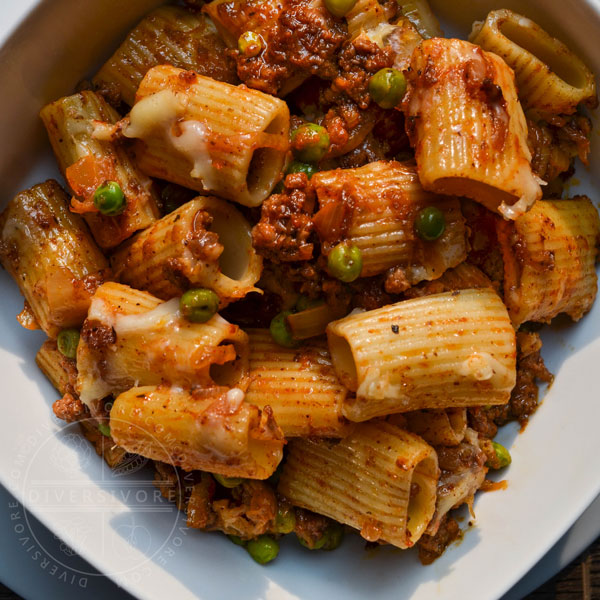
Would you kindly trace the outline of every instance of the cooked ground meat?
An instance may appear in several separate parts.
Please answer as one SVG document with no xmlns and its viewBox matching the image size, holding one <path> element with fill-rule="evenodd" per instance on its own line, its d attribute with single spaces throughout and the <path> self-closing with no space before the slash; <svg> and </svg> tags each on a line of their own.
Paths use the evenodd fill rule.
<svg viewBox="0 0 600 600">
<path fill-rule="evenodd" d="M 573 116 L 556 116 L 551 119 L 551 123 L 544 121 L 536 122 L 530 119 L 527 120 L 528 130 L 528 145 L 532 155 L 532 171 L 546 182 L 551 182 L 562 174 L 571 175 L 574 157 L 578 157 L 586 165 L 590 147 L 591 122 L 588 118 L 580 115 Z"/>
<path fill-rule="evenodd" d="M 394 61 L 394 52 L 390 47 L 380 48 L 377 43 L 370 40 L 364 33 L 352 40 L 346 42 L 339 55 L 338 63 L 341 73 L 336 77 L 332 86 L 332 90 L 335 94 L 342 92 L 353 100 L 363 109 L 368 107 L 371 99 L 368 91 L 368 87 L 371 76 L 381 69 L 392 66 Z"/>
<path fill-rule="evenodd" d="M 424 534 L 417 543 L 419 551 L 419 559 L 423 565 L 429 565 L 442 555 L 446 548 L 461 535 L 461 530 L 456 520 L 446 514 L 437 532 L 434 536 Z"/>
<path fill-rule="evenodd" d="M 230 535 L 235 535 L 245 539 L 251 539 L 273 530 L 277 511 L 277 501 L 274 492 L 269 484 L 261 481 L 246 480 L 238 486 L 230 490 L 230 497 L 217 499 L 218 489 L 214 486 L 214 481 L 207 473 L 203 473 L 200 481 L 193 486 L 187 506 L 187 526 L 210 531 L 218 530 Z"/>
<path fill-rule="evenodd" d="M 550 383 L 553 378 L 552 374 L 548 371 L 540 354 L 541 341 L 537 333 L 518 332 L 517 337 L 517 381 L 507 405 L 484 408 L 480 407 L 468 409 L 469 426 L 479 432 L 481 436 L 492 438 L 497 431 L 497 427 L 511 421 L 518 421 L 521 426 L 525 426 L 530 416 L 538 409 L 538 388 L 536 380 Z"/>
<path fill-rule="evenodd" d="M 477 446 L 464 442 L 456 446 L 441 446 L 437 448 L 438 462 L 439 466 L 442 471 L 456 472 L 481 466 L 485 460 L 481 452 Z"/>
<path fill-rule="evenodd" d="M 79 420 L 88 414 L 86 407 L 77 396 L 68 392 L 61 398 L 60 398 L 54 402 L 52 408 L 56 417 L 69 423 Z"/>
<path fill-rule="evenodd" d="M 324 6 L 299 0 L 282 0 L 282 2 L 224 2 L 217 7 L 219 19 L 233 31 L 250 28 L 261 36 L 265 42 L 263 50 L 255 57 L 246 57 L 235 50 L 230 52 L 236 61 L 238 77 L 248 86 L 274 95 L 286 89 L 286 82 L 311 75 L 318 75 L 325 79 L 332 79 L 336 73 L 335 54 L 347 35 L 345 23 L 333 17 Z"/>
<path fill-rule="evenodd" d="M 332 521 L 326 517 L 297 507 L 295 510 L 296 519 L 296 523 L 294 531 L 300 540 L 302 540 L 308 548 L 314 548 L 315 544 L 322 538 L 325 531 Z"/>
<path fill-rule="evenodd" d="M 275 263 L 290 261 L 305 261 L 312 258 L 314 246 L 310 239 L 314 229 L 312 218 L 315 201 L 314 193 L 304 172 L 287 176 L 286 181 L 293 189 L 286 188 L 285 193 L 272 195 L 262 204 L 261 218 L 258 224 L 252 230 L 253 245 L 257 252 Z"/>
<path fill-rule="evenodd" d="M 81 339 L 93 350 L 100 350 L 115 343 L 116 341 L 116 334 L 113 328 L 94 320 L 86 319 L 81 330 Z"/>
</svg>

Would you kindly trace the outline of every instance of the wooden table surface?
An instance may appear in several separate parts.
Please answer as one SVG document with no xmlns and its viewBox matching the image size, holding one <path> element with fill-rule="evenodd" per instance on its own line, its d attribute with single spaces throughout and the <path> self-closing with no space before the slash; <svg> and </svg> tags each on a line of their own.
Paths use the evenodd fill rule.
<svg viewBox="0 0 600 600">
<path fill-rule="evenodd" d="M 600 600 L 600 537 L 596 542 L 556 576 L 534 592 L 527 596 L 525 600 Z M 20 600 L 18 596 L 0 583 L 0 600 Z M 83 591 L 82 596 L 86 596 Z"/>
</svg>

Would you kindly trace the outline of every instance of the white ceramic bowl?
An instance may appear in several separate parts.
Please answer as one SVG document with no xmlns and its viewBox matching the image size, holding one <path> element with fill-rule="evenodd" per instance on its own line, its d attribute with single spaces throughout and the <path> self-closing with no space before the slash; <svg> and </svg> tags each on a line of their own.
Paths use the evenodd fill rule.
<svg viewBox="0 0 600 600">
<path fill-rule="evenodd" d="M 382 600 L 460 598 L 497 599 L 550 548 L 600 492 L 600 436 L 596 433 L 599 413 L 596 372 L 600 353 L 600 303 L 576 326 L 562 321 L 544 335 L 543 355 L 557 379 L 523 436 L 510 426 L 502 431 L 501 440 L 512 448 L 513 463 L 506 473 L 510 485 L 506 491 L 480 495 L 476 502 L 477 524 L 468 530 L 462 543 L 451 547 L 433 566 L 421 567 L 415 553 L 386 548 L 365 552 L 361 539 L 352 535 L 336 553 L 309 553 L 292 540 L 284 542 L 278 561 L 263 569 L 221 535 L 186 530 L 183 516 L 154 494 L 150 476 L 138 462 L 113 474 L 72 429 L 54 419 L 50 407 L 57 395 L 33 363 L 44 336 L 21 329 L 14 319 L 23 303 L 15 285 L 3 271 L 0 275 L 2 310 L 0 317 L 0 372 L 3 382 L 3 425 L 0 437 L 0 480 L 46 525 L 86 559 L 138 597 L 146 599 L 165 598 L 328 599 L 360 600 L 372 595 Z M 57 174 L 37 114 L 46 102 L 71 92 L 76 82 L 106 58 L 130 26 L 159 0 L 45 0 L 4 0 L 0 5 L 0 137 L 3 149 L 0 159 L 0 202 L 5 203 L 16 191 Z M 507 7 L 523 12 L 572 45 L 596 72 L 600 72 L 600 5 L 597 1 L 572 0 L 490 1 L 431 2 L 444 22 L 446 33 L 467 36 L 472 20 L 483 17 L 489 9 Z M 578 166 L 576 191 L 589 193 L 595 201 L 599 189 L 600 155 L 597 131 L 593 134 L 591 169 Z M 64 557 L 56 556 L 50 567 L 82 587 L 87 576 L 64 567 Z M 15 535 L 28 536 L 26 514 L 15 520 Z"/>
</svg>

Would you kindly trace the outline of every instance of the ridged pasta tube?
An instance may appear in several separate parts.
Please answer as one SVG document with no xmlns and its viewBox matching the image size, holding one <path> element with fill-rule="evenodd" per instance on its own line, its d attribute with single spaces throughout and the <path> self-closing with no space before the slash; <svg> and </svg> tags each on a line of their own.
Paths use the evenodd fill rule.
<svg viewBox="0 0 600 600">
<path fill-rule="evenodd" d="M 442 293 L 400 302 L 374 310 L 351 315 L 329 325 L 327 331 L 329 346 L 335 370 L 342 383 L 356 393 L 356 398 L 347 397 L 343 407 L 344 416 L 353 421 L 362 421 L 378 416 L 427 408 L 447 408 L 486 404 L 493 405 L 507 403 L 516 380 L 516 356 L 515 333 L 505 306 L 494 290 L 483 288 Z"/>
<path fill-rule="evenodd" d="M 115 253 L 111 259 L 116 278 L 122 282 L 147 291 L 165 300 L 178 296 L 191 287 L 208 287 L 219 295 L 222 306 L 231 300 L 240 298 L 249 292 L 255 290 L 254 285 L 259 279 L 262 271 L 262 259 L 253 248 L 249 224 L 239 211 L 225 201 L 214 197 L 200 197 L 183 205 L 173 212 L 167 215 L 139 234 Z"/>
<path fill-rule="evenodd" d="M 440 25 L 427 0 L 398 0 L 401 12 L 406 17 L 412 22 L 422 37 L 426 39 L 437 37 L 442 37 L 443 35 Z"/>
<path fill-rule="evenodd" d="M 534 109 L 543 114 L 570 114 L 575 112 L 577 105 L 582 102 L 594 107 L 597 103 L 595 79 L 593 74 L 569 47 L 550 35 L 530 19 L 506 9 L 490 11 L 485 21 L 475 23 L 470 37 L 470 41 L 501 57 L 514 71 L 521 102 L 525 109 Z"/>
<path fill-rule="evenodd" d="M 266 479 L 274 472 L 282 457 L 283 437 L 268 408 L 263 411 L 245 402 L 242 390 L 217 387 L 199 388 L 189 391 L 182 388 L 165 386 L 134 388 L 119 395 L 114 402 L 110 415 L 111 436 L 118 445 L 130 452 L 180 467 L 188 471 L 199 470 L 217 473 L 230 477 L 242 477 L 256 479 Z"/>
<path fill-rule="evenodd" d="M 122 100 L 130 106 L 134 104 L 136 91 L 145 74 L 150 68 L 162 64 L 169 64 L 179 68 L 185 68 L 220 81 L 236 83 L 237 79 L 234 62 L 225 54 L 226 47 L 209 17 L 198 12 L 193 12 L 177 6 L 161 6 L 149 14 L 134 28 L 108 61 L 101 68 L 92 80 L 101 93 L 115 102 Z"/>
<path fill-rule="evenodd" d="M 235 86 L 166 65 L 151 68 L 142 81 L 136 95 L 136 102 L 129 116 L 129 125 L 122 130 L 125 136 L 141 140 L 137 147 L 138 165 L 146 173 L 204 193 L 212 193 L 247 206 L 258 206 L 270 193 L 280 177 L 288 147 L 289 113 L 287 105 L 282 100 L 243 86 Z"/>
<path fill-rule="evenodd" d="M 325 252 L 342 238 L 361 249 L 363 264 L 361 276 L 367 277 L 381 273 L 392 267 L 401 266 L 409 285 L 440 277 L 446 269 L 456 266 L 466 259 L 465 227 L 458 199 L 448 198 L 427 192 L 422 187 L 414 164 L 391 161 L 377 161 L 355 169 L 340 169 L 316 173 L 311 180 L 317 194 L 320 210 L 313 219 Z M 420 210 L 430 205 L 438 207 L 445 215 L 445 232 L 436 241 L 424 241 L 415 233 L 415 220 Z"/>
<path fill-rule="evenodd" d="M 17 283 L 40 327 L 51 337 L 56 337 L 61 329 L 80 326 L 85 318 L 95 289 L 111 276 L 107 261 L 94 242 L 81 218 L 69 211 L 69 198 L 56 181 L 48 180 L 18 194 L 8 205 L 0 216 L 0 262 Z"/>
<path fill-rule="evenodd" d="M 527 211 L 542 195 L 539 181 L 530 168 L 531 155 L 527 143 L 527 125 L 516 91 L 513 72 L 501 58 L 470 43 L 454 39 L 433 38 L 422 42 L 414 51 L 408 76 L 408 91 L 403 102 L 409 137 L 414 148 L 420 181 L 425 189 L 435 192 L 472 198 L 507 218 L 512 219 Z"/>
<path fill-rule="evenodd" d="M 109 283 L 100 287 L 94 296 L 82 333 L 77 352 L 78 379 L 77 386 L 81 401 L 87 404 L 110 395 L 116 395 L 136 385 L 157 385 L 165 382 L 186 386 L 219 384 L 228 386 L 241 385 L 248 371 L 248 339 L 246 334 L 235 325 L 229 323 L 217 314 L 205 323 L 191 323 L 179 314 L 179 299 L 163 302 L 149 294 L 117 283 Z"/>
<path fill-rule="evenodd" d="M 68 359 L 59 351 L 55 340 L 46 340 L 36 355 L 36 363 L 40 369 L 48 379 L 55 389 L 63 396 L 68 391 L 72 391 L 73 377 L 76 373 L 76 369 L 73 361 Z"/>
<path fill-rule="evenodd" d="M 115 124 L 120 116 L 102 97 L 91 91 L 85 91 L 62 98 L 44 107 L 40 113 L 60 169 L 75 194 L 75 208 L 83 214 L 98 245 L 103 249 L 113 248 L 129 237 L 136 231 L 149 226 L 158 216 L 157 198 L 149 178 L 138 170 L 127 150 L 122 144 L 94 138 L 95 121 Z M 126 207 L 122 214 L 115 216 L 103 216 L 94 207 L 92 199 L 94 191 L 106 181 L 117 181 L 126 199 Z"/>
<path fill-rule="evenodd" d="M 286 437 L 309 436 L 342 437 L 349 432 L 348 424 L 341 411 L 342 402 L 347 393 L 346 388 L 340 384 L 333 368 L 326 342 L 322 340 L 312 340 L 295 349 L 284 348 L 274 342 L 268 330 L 252 329 L 248 330 L 250 350 L 250 382 L 246 395 L 246 401 L 261 408 L 269 405 L 273 411 L 274 418 Z"/>
<path fill-rule="evenodd" d="M 436 500 L 436 485 L 439 471 L 435 451 L 419 437 L 384 421 L 358 425 L 349 436 L 339 442 L 320 441 L 299 439 L 291 441 L 278 489 L 293 504 L 327 516 L 359 530 L 362 537 L 372 542 L 385 541 L 400 548 L 409 548 L 419 539 L 434 513 Z"/>
<path fill-rule="evenodd" d="M 499 221 L 497 225 L 498 239 L 504 264 L 504 299 L 515 327 L 526 321 L 548 322 L 559 313 L 566 313 L 574 320 L 579 320 L 591 307 L 597 294 L 597 278 L 595 265 L 600 239 L 600 220 L 597 209 L 587 197 L 580 196 L 569 200 L 543 200 L 536 203 L 528 213 L 509 223 Z"/>
<path fill-rule="evenodd" d="M 394 418 L 399 417 L 404 419 L 404 426 L 410 431 L 422 437 L 425 441 L 433 446 L 455 446 L 461 443 L 464 438 L 467 427 L 467 415 L 466 408 L 453 408 L 444 410 L 436 409 L 410 412 L 402 415 L 393 415 L 389 416 L 389 422 L 395 423 Z"/>
</svg>

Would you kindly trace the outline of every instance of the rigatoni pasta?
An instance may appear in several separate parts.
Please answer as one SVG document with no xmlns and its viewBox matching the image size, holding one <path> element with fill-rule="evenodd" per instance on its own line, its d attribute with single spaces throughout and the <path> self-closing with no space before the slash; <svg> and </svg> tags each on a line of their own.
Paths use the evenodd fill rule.
<svg viewBox="0 0 600 600">
<path fill-rule="evenodd" d="M 579 320 L 591 307 L 597 292 L 597 278 L 595 266 L 600 240 L 600 220 L 596 209 L 588 198 L 582 196 L 567 200 L 543 200 L 536 203 L 529 212 L 510 223 L 499 221 L 497 225 L 499 242 L 504 265 L 504 299 L 515 328 L 525 321 L 547 322 L 560 313 L 567 313 L 574 320 Z"/>
<path fill-rule="evenodd" d="M 539 182 L 531 171 L 531 155 L 527 145 L 527 127 L 523 111 L 517 97 L 513 72 L 499 57 L 464 41 L 436 38 L 423 41 L 413 54 L 408 79 L 409 89 L 403 105 L 407 123 L 407 130 L 414 148 L 420 181 L 425 189 L 439 193 L 470 197 L 512 220 L 528 210 L 542 195 Z"/>
<path fill-rule="evenodd" d="M 283 438 L 269 410 L 260 411 L 255 407 L 245 402 L 242 390 L 235 388 L 229 389 L 220 387 L 196 388 L 190 392 L 178 387 L 162 386 L 133 388 L 119 395 L 115 400 L 110 416 L 110 431 L 115 442 L 128 451 L 181 467 L 189 471 L 197 469 L 221 474 L 230 477 L 246 477 L 254 479 L 265 479 L 273 473 L 282 456 Z"/>
<path fill-rule="evenodd" d="M 288 149 L 289 111 L 287 105 L 282 101 L 257 91 L 235 86 L 173 67 L 165 65 L 149 69 L 136 93 L 136 102 L 129 116 L 129 124 L 122 130 L 125 137 L 141 139 L 136 151 L 139 166 L 146 173 L 204 193 L 213 193 L 247 206 L 257 206 L 269 195 L 277 181 Z"/>
<path fill-rule="evenodd" d="M 344 416 L 353 421 L 364 421 L 378 416 L 426 408 L 447 408 L 482 404 L 483 397 L 488 405 L 507 403 L 516 378 L 516 356 L 515 335 L 506 308 L 497 294 L 488 288 L 443 293 L 401 302 L 374 310 L 351 315 L 328 326 L 327 332 L 330 350 L 335 370 L 343 384 L 356 393 L 356 398 L 348 397 L 343 407 Z"/>
<path fill-rule="evenodd" d="M 464 222 L 457 199 L 439 196 L 425 191 L 419 181 L 416 168 L 412 163 L 377 161 L 356 169 L 341 169 L 317 173 L 312 178 L 319 204 L 319 211 L 313 220 L 322 243 L 323 253 L 327 254 L 333 244 L 344 241 L 359 247 L 362 257 L 361 277 L 370 277 L 393 267 L 401 268 L 408 287 L 421 281 L 439 278 L 446 269 L 456 266 L 466 259 L 466 248 Z M 432 204 L 443 212 L 446 226 L 443 235 L 431 242 L 422 240 L 415 234 L 415 220 L 420 210 Z"/>
<path fill-rule="evenodd" d="M 565 44 L 550 35 L 529 18 L 505 9 L 490 12 L 484 21 L 475 23 L 470 37 L 470 41 L 499 56 L 514 70 L 520 99 L 525 109 L 534 109 L 545 115 L 573 113 L 581 102 L 593 106 L 597 103 L 595 80 L 594 76 L 581 60 Z"/>
<path fill-rule="evenodd" d="M 466 503 L 472 513 L 475 492 L 503 487 L 486 479 L 487 470 L 508 467 L 510 452 L 494 440 L 499 427 L 512 420 L 524 425 L 538 407 L 537 381 L 552 381 L 541 357 L 541 337 L 529 332 L 528 321 L 547 322 L 560 312 L 581 319 L 596 298 L 600 216 L 589 198 L 560 199 L 578 158 L 587 165 L 592 121 L 580 109 L 595 105 L 593 76 L 570 51 L 526 18 L 501 9 L 473 28 L 473 42 L 444 38 L 427 1 L 221 0 L 188 0 L 152 11 L 129 34 L 83 92 L 61 98 L 40 111 L 72 199 L 52 180 L 19 194 L 0 216 L 0 259 L 27 298 L 18 320 L 26 329 L 42 328 L 50 337 L 36 355 L 37 364 L 63 396 L 52 405 L 58 419 L 80 422 L 85 436 L 112 468 L 129 459 L 154 461 L 156 486 L 186 514 L 188 527 L 225 533 L 261 564 L 276 558 L 280 536 L 294 532 L 306 548 L 332 550 L 340 544 L 346 524 L 372 543 L 419 548 L 419 558 L 428 565 L 461 533 L 451 511 Z"/>
<path fill-rule="evenodd" d="M 378 422 L 358 425 L 349 436 L 339 442 L 295 440 L 291 444 L 278 489 L 295 504 L 327 516 L 358 529 L 362 537 L 372 542 L 385 541 L 401 548 L 412 547 L 426 529 L 435 509 L 435 488 L 438 476 L 437 459 L 434 450 L 418 437 L 388 423 Z"/>
<path fill-rule="evenodd" d="M 234 207 L 215 197 L 200 197 L 183 205 L 142 232 L 112 255 L 112 261 L 115 277 L 124 283 L 147 291 L 164 300 L 179 296 L 190 287 L 206 287 L 216 291 L 223 304 L 242 297 L 252 291 L 261 274 L 262 258 L 257 255 L 252 245 L 249 224 Z"/>
<path fill-rule="evenodd" d="M 62 98 L 44 107 L 40 113 L 60 169 L 75 195 L 74 208 L 83 214 L 98 245 L 104 250 L 113 248 L 137 231 L 150 225 L 158 216 L 157 198 L 150 180 L 138 170 L 126 148 L 109 140 L 102 140 L 95 137 L 95 122 L 116 123 L 120 117 L 115 110 L 100 96 L 91 91 L 84 91 L 77 94 Z M 96 189 L 107 181 L 114 181 L 118 183 L 125 197 L 126 203 L 124 212 L 117 216 L 108 216 L 99 213 L 93 202 L 93 195 Z"/>
<path fill-rule="evenodd" d="M 270 406 L 276 421 L 286 437 L 296 437 L 319 436 L 332 438 L 343 437 L 349 432 L 349 426 L 342 414 L 342 403 L 347 393 L 346 388 L 340 384 L 333 369 L 326 342 L 318 339 L 306 342 L 297 348 L 283 348 L 275 343 L 267 330 L 248 330 L 250 351 L 249 358 L 249 377 L 250 381 L 246 395 L 246 401 L 261 408 Z"/>
<path fill-rule="evenodd" d="M 210 18 L 200 12 L 193 13 L 177 6 L 167 5 L 158 8 L 145 17 L 128 35 L 124 41 L 93 78 L 93 83 L 100 93 L 109 98 L 115 104 L 121 100 L 130 106 L 134 104 L 136 91 L 145 74 L 150 68 L 162 64 L 169 64 L 175 67 L 193 70 L 200 74 L 233 84 L 237 81 L 234 62 L 225 54 L 226 48 Z"/>
<path fill-rule="evenodd" d="M 189 386 L 218 384 L 231 386 L 242 385 L 248 369 L 248 336 L 237 326 L 229 323 L 217 314 L 205 323 L 188 322 L 179 312 L 179 298 L 164 303 L 150 294 L 116 283 L 102 285 L 95 293 L 83 329 L 77 352 L 78 377 L 77 390 L 82 401 L 87 404 L 110 395 L 116 395 L 136 385 L 157 385 L 165 382 Z"/>
<path fill-rule="evenodd" d="M 38 325 L 51 337 L 56 337 L 61 329 L 80 326 L 85 318 L 95 289 L 111 276 L 108 262 L 94 242 L 81 218 L 69 211 L 69 198 L 56 181 L 48 180 L 18 194 L 9 204 L 0 217 L 0 262 L 16 281 Z"/>
</svg>

